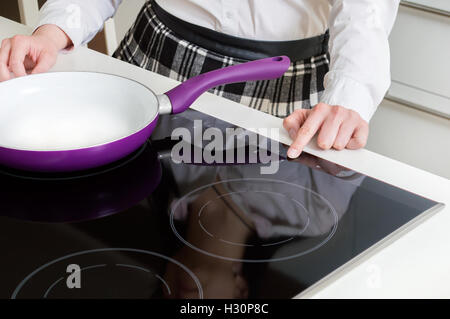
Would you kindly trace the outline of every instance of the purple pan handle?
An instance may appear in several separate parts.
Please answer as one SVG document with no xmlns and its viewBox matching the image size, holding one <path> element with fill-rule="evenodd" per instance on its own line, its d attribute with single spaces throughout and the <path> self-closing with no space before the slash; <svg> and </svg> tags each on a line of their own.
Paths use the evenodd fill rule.
<svg viewBox="0 0 450 319">
<path fill-rule="evenodd" d="M 290 65 L 290 61 L 288 57 L 284 56 L 265 58 L 208 72 L 189 79 L 181 84 L 165 93 L 171 102 L 173 114 L 180 113 L 186 110 L 201 94 L 214 87 L 225 84 L 239 82 L 274 79 L 280 77 L 286 72 Z"/>
</svg>

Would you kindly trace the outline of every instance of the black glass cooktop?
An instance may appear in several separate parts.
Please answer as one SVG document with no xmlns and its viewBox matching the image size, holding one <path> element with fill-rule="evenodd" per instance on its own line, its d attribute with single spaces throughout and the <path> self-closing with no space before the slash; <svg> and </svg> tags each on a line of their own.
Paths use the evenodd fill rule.
<svg viewBox="0 0 450 319">
<path fill-rule="evenodd" d="M 371 247 L 438 208 L 439 204 L 305 153 L 295 161 L 285 159 L 286 147 L 234 128 L 235 137 L 224 134 L 232 125 L 191 110 L 180 115 L 162 117 L 151 141 L 123 160 L 95 170 L 65 174 L 48 174 L 23 172 L 0 168 L 0 298 L 290 298 L 300 294 Z M 184 141 L 171 140 L 173 129 L 181 128 Z M 223 147 L 212 150 L 208 145 L 214 135 Z M 198 142 L 194 137 L 209 137 Z"/>
</svg>

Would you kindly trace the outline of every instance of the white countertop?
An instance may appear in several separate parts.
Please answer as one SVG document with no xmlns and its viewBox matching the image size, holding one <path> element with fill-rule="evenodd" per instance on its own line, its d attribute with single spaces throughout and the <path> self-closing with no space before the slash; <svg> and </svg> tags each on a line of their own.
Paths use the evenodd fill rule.
<svg viewBox="0 0 450 319">
<path fill-rule="evenodd" d="M 450 298 L 450 180 L 429 173 L 364 149 L 356 151 L 321 151 L 312 143 L 305 151 L 375 178 L 420 195 L 445 204 L 443 209 L 381 250 L 371 256 L 345 274 L 314 292 L 312 297 L 316 298 Z M 177 84 L 177 82 L 157 74 L 139 68 L 88 49 L 81 48 L 72 53 L 60 55 L 53 71 L 95 71 L 116 74 L 136 80 L 146 85 L 158 93 L 162 93 Z M 199 98 L 192 108 L 248 129 L 257 128 L 282 127 L 282 120 L 228 100 L 206 93 Z M 29 34 L 31 29 L 22 25 L 0 17 L 0 40 L 18 34 Z M 279 141 L 289 145 L 290 139 L 286 133 L 279 137 Z"/>
</svg>

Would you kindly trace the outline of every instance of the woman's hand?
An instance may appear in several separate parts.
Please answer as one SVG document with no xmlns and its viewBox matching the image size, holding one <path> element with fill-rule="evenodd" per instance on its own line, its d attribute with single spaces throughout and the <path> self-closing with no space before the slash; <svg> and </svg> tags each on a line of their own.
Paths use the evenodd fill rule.
<svg viewBox="0 0 450 319">
<path fill-rule="evenodd" d="M 288 151 L 289 158 L 296 158 L 300 155 L 304 148 L 318 131 L 317 145 L 324 150 L 332 148 L 339 150 L 346 148 L 351 149 L 358 149 L 364 147 L 367 141 L 369 130 L 368 123 L 360 117 L 358 113 L 340 106 L 332 106 L 324 103 L 320 103 L 311 109 L 300 109 L 296 110 L 290 115 L 284 119 L 283 126 L 288 132 L 293 141 Z"/>
<path fill-rule="evenodd" d="M 43 25 L 35 31 L 33 35 L 29 36 L 21 35 L 17 35 L 11 38 L 4 39 L 1 44 L 0 51 L 0 82 L 10 79 L 13 76 L 18 77 L 26 75 L 27 71 L 33 73 L 39 73 L 47 71 L 55 64 L 57 55 L 59 51 L 71 45 L 71 40 L 60 28 L 55 25 Z"/>
</svg>

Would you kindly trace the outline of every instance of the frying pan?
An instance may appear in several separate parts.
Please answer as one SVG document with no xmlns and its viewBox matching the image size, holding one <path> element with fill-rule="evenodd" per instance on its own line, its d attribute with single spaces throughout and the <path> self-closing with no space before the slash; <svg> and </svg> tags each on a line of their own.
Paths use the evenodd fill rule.
<svg viewBox="0 0 450 319">
<path fill-rule="evenodd" d="M 148 139 L 156 125 L 159 114 L 175 114 L 185 111 L 203 93 L 212 87 L 229 83 L 273 79 L 282 76 L 291 64 L 287 56 L 278 56 L 249 62 L 216 70 L 191 78 L 164 94 L 158 95 L 145 86 L 132 80 L 114 75 L 91 72 L 60 72 L 40 74 L 17 78 L 0 84 L 0 164 L 23 170 L 47 172 L 67 172 L 88 169 L 108 164 L 122 158 L 135 150 Z"/>
</svg>

